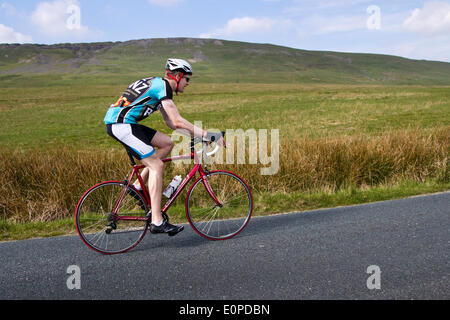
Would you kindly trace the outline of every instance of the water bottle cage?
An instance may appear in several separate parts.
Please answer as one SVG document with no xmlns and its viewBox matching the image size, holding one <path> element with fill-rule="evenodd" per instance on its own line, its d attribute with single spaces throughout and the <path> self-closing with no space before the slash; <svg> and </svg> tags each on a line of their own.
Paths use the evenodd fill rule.
<svg viewBox="0 0 450 320">
<path fill-rule="evenodd" d="M 163 192 L 163 195 L 168 198 L 172 198 L 179 186 L 181 182 L 181 176 L 176 176 L 172 181 L 166 188 Z"/>
<path fill-rule="evenodd" d="M 176 191 L 177 190 L 172 187 L 172 191 L 173 190 L 169 198 L 167 199 L 170 199 L 175 195 Z"/>
</svg>

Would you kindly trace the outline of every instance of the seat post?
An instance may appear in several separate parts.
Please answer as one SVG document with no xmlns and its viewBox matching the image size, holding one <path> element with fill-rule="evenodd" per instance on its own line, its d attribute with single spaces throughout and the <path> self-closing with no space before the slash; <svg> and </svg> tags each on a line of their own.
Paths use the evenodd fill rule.
<svg viewBox="0 0 450 320">
<path fill-rule="evenodd" d="M 133 156 L 127 149 L 127 153 L 129 157 L 131 165 L 134 166 L 136 166 L 136 164 L 134 160 Z"/>
</svg>

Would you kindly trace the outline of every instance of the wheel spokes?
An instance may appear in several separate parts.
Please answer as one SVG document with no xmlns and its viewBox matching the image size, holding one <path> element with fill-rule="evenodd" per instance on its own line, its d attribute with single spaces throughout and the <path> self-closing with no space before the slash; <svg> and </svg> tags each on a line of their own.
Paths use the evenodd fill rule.
<svg viewBox="0 0 450 320">
<path fill-rule="evenodd" d="M 218 200 L 223 206 L 218 206 L 205 189 L 201 187 L 202 184 L 198 181 L 191 190 L 188 201 L 188 218 L 195 230 L 205 237 L 212 239 L 224 239 L 232 237 L 241 231 L 248 222 L 252 209 L 252 200 L 250 191 L 244 182 L 238 177 L 231 173 L 218 171 L 208 175 L 208 183 Z"/>
</svg>

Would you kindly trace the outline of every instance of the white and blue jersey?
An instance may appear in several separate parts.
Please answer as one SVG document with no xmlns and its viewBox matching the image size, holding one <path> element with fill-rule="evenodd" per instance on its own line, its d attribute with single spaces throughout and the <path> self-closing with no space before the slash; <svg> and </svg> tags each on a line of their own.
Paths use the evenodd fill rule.
<svg viewBox="0 0 450 320">
<path fill-rule="evenodd" d="M 167 80 L 157 77 L 152 77 L 139 80 L 131 84 L 115 104 L 111 105 L 106 114 L 104 120 L 105 124 L 115 124 L 119 123 L 132 124 L 136 124 L 154 112 L 161 108 L 161 101 L 173 98 L 172 88 L 170 86 Z"/>
<path fill-rule="evenodd" d="M 157 131 L 137 123 L 161 108 L 161 101 L 173 98 L 172 88 L 167 80 L 157 77 L 152 77 L 139 80 L 131 84 L 115 104 L 111 105 L 106 114 L 104 121 L 106 125 L 106 130 L 109 135 L 124 145 L 128 152 L 138 159 L 142 159 L 153 155 L 155 151 L 152 145 L 152 140 Z"/>
</svg>

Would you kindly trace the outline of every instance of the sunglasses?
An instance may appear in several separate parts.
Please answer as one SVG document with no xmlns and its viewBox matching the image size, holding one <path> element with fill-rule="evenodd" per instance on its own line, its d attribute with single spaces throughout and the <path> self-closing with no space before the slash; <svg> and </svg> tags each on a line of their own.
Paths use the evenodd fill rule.
<svg viewBox="0 0 450 320">
<path fill-rule="evenodd" d="M 186 82 L 189 83 L 190 81 L 190 77 L 184 77 L 185 80 L 186 78 Z"/>
</svg>

